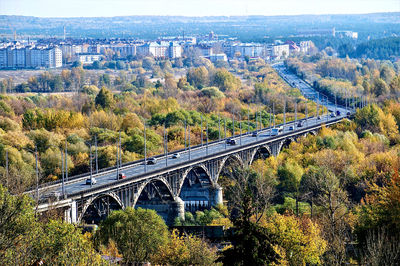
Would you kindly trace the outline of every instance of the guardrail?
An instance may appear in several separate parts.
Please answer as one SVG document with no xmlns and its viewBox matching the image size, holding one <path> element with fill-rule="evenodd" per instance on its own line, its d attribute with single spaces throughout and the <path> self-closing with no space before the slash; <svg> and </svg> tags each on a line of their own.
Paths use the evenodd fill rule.
<svg viewBox="0 0 400 266">
<path fill-rule="evenodd" d="M 129 183 L 153 176 L 159 175 L 165 172 L 169 172 L 173 170 L 179 169 L 183 167 L 192 165 L 200 162 L 205 161 L 227 155 L 228 154 L 235 153 L 241 150 L 250 148 L 253 146 L 258 146 L 265 143 L 274 142 L 278 140 L 285 139 L 289 136 L 301 134 L 320 128 L 324 125 L 329 125 L 336 124 L 348 116 L 344 116 L 336 119 L 325 122 L 304 127 L 301 130 L 284 133 L 265 139 L 262 139 L 245 145 L 231 146 L 230 150 L 225 150 L 212 154 L 207 155 L 184 162 L 165 167 L 161 169 L 158 169 L 120 180 L 116 180 L 112 182 L 83 190 L 78 192 L 67 194 L 68 198 L 82 197 L 86 194 L 91 194 L 94 192 L 103 190 L 115 186 L 122 186 Z"/>
<path fill-rule="evenodd" d="M 261 129 L 248 132 L 229 137 L 211 141 L 207 144 L 210 146 L 217 144 L 221 142 L 225 142 L 227 139 L 234 138 L 240 138 L 241 136 L 245 136 L 253 133 L 254 132 L 264 131 L 270 129 L 270 127 L 266 127 Z M 91 173 L 84 173 L 69 177 L 65 184 L 71 184 L 82 181 L 88 177 Z M 50 189 L 62 185 L 62 180 L 55 180 L 57 181 L 47 182 L 39 185 L 39 190 Z M 144 164 L 144 159 L 138 160 L 122 164 L 118 169 L 121 170 L 135 166 Z M 98 173 L 91 174 L 95 177 L 101 176 L 108 173 L 116 171 L 117 167 L 113 166 L 111 167 L 99 169 Z M 200 145 L 191 146 L 190 150 L 193 151 L 206 147 L 206 144 Z M 183 149 L 176 150 L 169 152 L 169 154 L 174 153 L 179 153 L 184 152 L 190 149 L 189 148 Z M 161 159 L 165 158 L 165 154 L 160 154 L 155 156 L 149 157 L 147 158 L 154 158 Z M 37 187 L 32 187 L 25 193 L 34 193 Z M 275 126 L 280 126 L 287 125 L 291 123 L 295 122 L 295 119 L 284 124 L 279 124 Z M 311 116 L 307 118 L 297 119 L 298 122 L 314 118 Z"/>
<path fill-rule="evenodd" d="M 230 138 L 239 138 L 253 133 L 267 130 L 271 128 L 271 126 L 265 128 L 248 132 L 233 136 L 212 141 L 207 144 L 210 146 L 224 142 Z M 39 190 L 48 189 L 54 188 L 62 185 L 62 180 L 58 180 L 56 181 L 44 183 L 39 185 Z M 71 184 L 82 181 L 88 177 L 90 173 L 81 174 L 69 177 L 66 184 Z M 140 165 L 144 165 L 144 159 L 140 159 L 135 161 L 122 164 L 119 168 L 121 170 Z M 113 166 L 111 167 L 99 169 L 98 173 L 93 174 L 94 177 L 102 176 L 102 175 L 116 171 L 117 167 Z M 200 145 L 191 146 L 190 148 L 191 152 L 203 148 L 207 146 L 199 144 Z M 184 152 L 189 150 L 187 147 L 182 149 L 169 152 L 169 154 L 174 153 L 179 153 Z M 154 158 L 161 159 L 165 158 L 165 154 L 160 154 L 149 158 Z M 295 122 L 296 121 L 292 120 L 284 124 L 280 124 L 276 125 L 277 127 L 285 125 L 285 126 Z M 297 122 L 303 121 L 314 118 L 314 115 L 307 118 L 297 119 Z M 25 193 L 34 193 L 37 187 L 33 187 Z M 286 82 L 291 85 L 286 79 L 286 77 L 283 77 Z M 298 132 L 296 131 L 292 131 L 291 133 Z M 281 134 L 277 136 L 281 136 L 285 134 Z M 311 88 L 313 87 L 308 84 Z"/>
</svg>

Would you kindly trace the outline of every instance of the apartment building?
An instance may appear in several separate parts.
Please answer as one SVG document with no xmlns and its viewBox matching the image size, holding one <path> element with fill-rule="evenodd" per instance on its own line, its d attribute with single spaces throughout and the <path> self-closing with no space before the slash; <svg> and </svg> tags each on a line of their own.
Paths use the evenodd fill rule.
<svg viewBox="0 0 400 266">
<path fill-rule="evenodd" d="M 0 68 L 38 68 L 42 67 L 47 68 L 55 68 L 62 67 L 62 52 L 60 48 L 56 47 L 51 47 L 13 46 L 9 46 L 6 48 L 0 49 Z"/>
<path fill-rule="evenodd" d="M 182 56 L 182 49 L 181 45 L 178 44 L 173 42 L 151 42 L 137 47 L 137 55 L 142 56 L 152 56 L 155 58 L 178 58 Z"/>
</svg>

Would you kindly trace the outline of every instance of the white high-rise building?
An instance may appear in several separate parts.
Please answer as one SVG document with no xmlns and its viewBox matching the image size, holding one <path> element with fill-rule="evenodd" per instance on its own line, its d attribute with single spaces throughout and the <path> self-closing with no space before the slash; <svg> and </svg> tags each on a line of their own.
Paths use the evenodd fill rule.
<svg viewBox="0 0 400 266">
<path fill-rule="evenodd" d="M 40 67 L 49 68 L 55 68 L 62 67 L 62 52 L 60 48 L 56 47 L 39 48 L 26 46 L 28 47 L 8 47 L 5 49 L 0 49 L 0 68 L 36 68 Z"/>
<path fill-rule="evenodd" d="M 7 49 L 0 49 L 0 68 L 7 68 Z"/>
<path fill-rule="evenodd" d="M 143 45 L 137 47 L 137 54 L 141 56 L 152 56 L 155 58 L 178 58 L 182 56 L 182 46 L 176 43 L 172 42 L 163 42 L 163 41 L 159 43 L 155 42 L 147 43 Z"/>
</svg>

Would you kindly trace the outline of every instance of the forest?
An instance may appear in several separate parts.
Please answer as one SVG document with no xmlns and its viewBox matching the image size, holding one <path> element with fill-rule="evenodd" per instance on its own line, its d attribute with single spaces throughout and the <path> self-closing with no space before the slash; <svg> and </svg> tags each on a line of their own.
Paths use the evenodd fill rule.
<svg viewBox="0 0 400 266">
<path fill-rule="evenodd" d="M 285 36 L 301 35 L 303 31 L 331 29 L 335 26 L 337 30 L 350 30 L 358 32 L 361 40 L 367 40 L 368 36 L 372 38 L 381 38 L 395 34 L 399 35 L 399 12 L 388 12 L 384 13 L 356 14 L 273 16 L 211 16 L 199 17 L 177 16 L 138 16 L 59 18 L 24 16 L 14 16 L 0 15 L 0 33 L 11 38 L 12 32 L 7 25 L 12 25 L 19 35 L 41 38 L 61 38 L 63 34 L 63 26 L 67 28 L 67 36 L 73 38 L 80 38 L 84 36 L 88 38 L 124 38 L 155 39 L 161 36 L 177 36 L 182 34 L 200 36 L 213 31 L 219 35 L 226 35 L 230 37 L 237 38 L 243 42 L 262 41 L 267 37 L 278 38 Z"/>
<path fill-rule="evenodd" d="M 143 158 L 143 132 L 145 124 L 149 155 L 161 154 L 164 124 L 168 131 L 168 145 L 172 150 L 184 147 L 183 122 L 191 125 L 192 146 L 201 142 L 201 129 L 207 122 L 209 139 L 218 139 L 218 121 L 226 119 L 229 135 L 235 119 L 234 132 L 239 133 L 239 121 L 246 121 L 250 116 L 250 128 L 243 122 L 243 131 L 256 129 L 256 113 L 261 115 L 263 126 L 268 126 L 273 101 L 278 123 L 282 121 L 284 108 L 288 120 L 294 119 L 294 102 L 299 104 L 299 117 L 304 117 L 306 103 L 309 115 L 315 113 L 315 105 L 302 97 L 299 91 L 286 84 L 269 65 L 261 60 L 234 63 L 221 67 L 205 61 L 192 62 L 184 75 L 176 76 L 181 67 L 174 62 L 156 62 L 150 58 L 135 63 L 137 67 L 121 71 L 120 76 L 94 75 L 78 66 L 57 75 L 46 73 L 46 77 L 32 77 L 24 86 L 30 90 L 41 90 L 43 94 L 15 94 L 18 86 L 6 80 L 0 102 L 0 210 L 4 214 L 0 220 L 0 263 L 5 264 L 31 264 L 41 259 L 47 264 L 78 264 L 109 265 L 121 260 L 127 263 L 148 262 L 157 265 L 394 265 L 400 257 L 398 242 L 400 238 L 400 145 L 399 64 L 386 61 L 343 59 L 333 58 L 323 52 L 314 55 L 289 58 L 286 63 L 289 69 L 315 86 L 317 90 L 338 98 L 350 95 L 369 97 L 369 104 L 335 126 L 321 129 L 316 135 L 308 135 L 285 147 L 277 157 L 259 157 L 247 169 L 233 164 L 218 178 L 224 194 L 224 204 L 204 211 L 186 212 L 184 220 L 176 219 L 174 225 L 222 225 L 235 231 L 228 239 L 230 244 L 222 248 L 202 238 L 168 229 L 161 217 L 151 210 L 129 208 L 113 212 L 95 231 L 82 234 L 81 227 L 64 223 L 56 213 L 36 216 L 33 199 L 20 193 L 35 184 L 35 148 L 39 154 L 40 183 L 61 178 L 61 150 L 68 147 L 68 170 L 70 176 L 89 171 L 89 146 L 97 141 L 99 168 L 113 166 L 116 162 L 117 140 L 121 132 L 123 163 Z M 51 79 L 58 79 L 60 91 L 68 90 L 70 94 L 44 94 L 50 90 Z M 151 81 L 151 75 L 162 77 L 161 81 Z"/>
</svg>

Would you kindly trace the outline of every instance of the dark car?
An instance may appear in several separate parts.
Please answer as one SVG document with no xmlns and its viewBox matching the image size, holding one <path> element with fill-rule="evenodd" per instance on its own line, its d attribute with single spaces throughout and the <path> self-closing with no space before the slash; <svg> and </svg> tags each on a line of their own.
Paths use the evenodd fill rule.
<svg viewBox="0 0 400 266">
<path fill-rule="evenodd" d="M 336 112 L 337 117 L 338 116 L 342 115 L 341 114 L 341 113 L 338 109 Z"/>
<path fill-rule="evenodd" d="M 236 143 L 238 142 L 234 139 L 228 139 L 227 144 L 234 145 L 238 144 Z"/>
<path fill-rule="evenodd" d="M 149 165 L 153 165 L 156 164 L 157 160 L 156 158 L 150 158 L 147 160 L 147 164 Z"/>
<path fill-rule="evenodd" d="M 119 173 L 118 178 L 118 180 L 125 179 L 126 177 L 127 176 L 123 173 Z"/>
<path fill-rule="evenodd" d="M 302 122 L 299 122 L 297 125 L 297 127 L 302 127 L 303 126 Z"/>
</svg>

